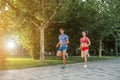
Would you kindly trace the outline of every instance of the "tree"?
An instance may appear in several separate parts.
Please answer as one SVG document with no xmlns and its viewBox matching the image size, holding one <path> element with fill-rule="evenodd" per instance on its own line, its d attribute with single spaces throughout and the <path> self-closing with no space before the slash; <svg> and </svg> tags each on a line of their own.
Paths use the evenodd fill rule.
<svg viewBox="0 0 120 80">
<path fill-rule="evenodd" d="M 109 0 L 105 1 L 101 0 L 88 0 L 84 2 L 85 1 L 71 0 L 23 0 L 11 0 L 6 2 L 6 0 L 2 0 L 2 1 L 5 5 L 7 2 L 11 10 L 6 14 L 8 18 L 9 16 L 9 26 L 13 35 L 13 36 L 16 40 L 16 36 L 20 35 L 18 42 L 22 47 L 26 49 L 29 54 L 34 58 L 39 58 L 39 54 L 41 56 L 40 60 L 44 60 L 44 51 L 47 50 L 47 51 L 52 50 L 50 51 L 56 50 L 54 45 L 55 45 L 57 41 L 58 31 L 56 31 L 59 27 L 63 27 L 68 30 L 65 32 L 69 35 L 70 39 L 70 46 L 69 50 L 71 54 L 72 53 L 79 47 L 79 38 L 81 37 L 81 33 L 83 30 L 87 30 L 89 34 L 88 35 L 90 39 L 92 42 L 92 48 L 96 48 L 96 51 L 99 47 L 99 55 L 101 58 L 102 54 L 102 48 L 104 48 L 103 43 L 105 37 L 112 33 L 113 28 L 117 29 L 118 26 L 119 28 L 119 8 L 113 7 L 115 6 L 119 6 L 118 4 L 119 0 L 117 1 L 113 1 Z M 45 47 L 44 45 L 45 42 Z"/>
<path fill-rule="evenodd" d="M 44 35 L 45 29 L 49 26 L 52 21 L 52 20 L 57 13 L 64 5 L 64 0 L 60 1 L 58 0 L 54 0 L 50 2 L 50 1 L 45 0 L 41 0 L 33 1 L 34 0 L 28 1 L 24 1 L 22 0 L 13 2 L 4 0 L 4 2 L 8 3 L 9 5 L 10 7 L 11 5 L 11 9 L 15 10 L 17 13 L 18 14 L 23 17 L 25 17 L 22 19 L 26 19 L 32 22 L 32 25 L 33 23 L 35 27 L 39 28 L 40 34 L 40 60 L 43 61 L 44 59 Z M 33 8 L 37 5 L 36 9 Z M 19 2 L 20 4 L 23 6 L 19 6 Z M 51 3 L 55 2 L 54 3 L 54 4 Z M 49 10 L 49 14 L 48 12 Z M 24 2 L 26 3 L 23 3 Z M 27 4 L 28 3 L 30 4 Z M 53 8 L 54 7 L 56 8 Z M 37 12 L 34 12 L 35 11 Z"/>
</svg>

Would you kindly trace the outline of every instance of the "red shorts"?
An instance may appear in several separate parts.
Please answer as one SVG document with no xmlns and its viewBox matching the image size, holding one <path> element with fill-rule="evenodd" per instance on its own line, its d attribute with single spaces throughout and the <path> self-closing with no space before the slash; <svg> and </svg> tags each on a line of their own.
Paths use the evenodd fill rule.
<svg viewBox="0 0 120 80">
<path fill-rule="evenodd" d="M 81 49 L 81 51 L 84 51 L 89 50 L 89 47 L 87 46 L 82 46 Z"/>
</svg>

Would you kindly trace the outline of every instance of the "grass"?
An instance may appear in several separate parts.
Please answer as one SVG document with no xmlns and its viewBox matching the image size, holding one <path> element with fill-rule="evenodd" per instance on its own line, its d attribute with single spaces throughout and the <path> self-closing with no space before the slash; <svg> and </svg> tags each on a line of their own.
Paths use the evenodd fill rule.
<svg viewBox="0 0 120 80">
<path fill-rule="evenodd" d="M 1 64 L 0 65 L 0 70 L 9 70 L 20 69 L 29 68 L 36 67 L 47 66 L 51 66 L 55 65 L 62 64 L 62 60 L 60 58 L 52 57 L 48 56 L 50 57 L 46 57 L 46 60 L 43 62 L 42 62 L 39 60 L 34 60 L 30 58 L 8 58 L 6 62 L 7 63 Z M 71 57 L 67 60 L 67 64 L 75 63 L 82 62 L 84 61 L 79 57 L 81 56 L 77 56 L 75 57 Z M 96 57 L 91 57 L 87 59 L 90 61 L 95 61 L 102 60 L 106 60 L 116 58 L 114 57 L 104 57 L 100 58 Z"/>
</svg>

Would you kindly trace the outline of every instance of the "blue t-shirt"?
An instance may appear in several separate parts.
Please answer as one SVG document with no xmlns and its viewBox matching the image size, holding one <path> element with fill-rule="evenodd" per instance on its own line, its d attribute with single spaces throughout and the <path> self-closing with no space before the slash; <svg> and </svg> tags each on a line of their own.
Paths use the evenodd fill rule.
<svg viewBox="0 0 120 80">
<path fill-rule="evenodd" d="M 60 43 L 66 43 L 69 39 L 69 37 L 65 34 L 61 35 L 63 34 L 59 35 L 59 39 Z M 68 47 L 68 44 L 63 44 L 65 45 L 60 45 L 60 47 Z"/>
</svg>

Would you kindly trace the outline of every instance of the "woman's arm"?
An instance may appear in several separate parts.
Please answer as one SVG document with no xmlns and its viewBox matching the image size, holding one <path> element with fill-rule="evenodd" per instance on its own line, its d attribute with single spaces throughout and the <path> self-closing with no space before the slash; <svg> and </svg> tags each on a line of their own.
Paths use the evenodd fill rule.
<svg viewBox="0 0 120 80">
<path fill-rule="evenodd" d="M 88 46 L 92 45 L 91 44 L 91 42 L 89 38 L 88 39 Z"/>
<path fill-rule="evenodd" d="M 80 45 L 79 49 L 81 50 L 81 37 L 80 40 Z"/>
</svg>

